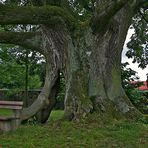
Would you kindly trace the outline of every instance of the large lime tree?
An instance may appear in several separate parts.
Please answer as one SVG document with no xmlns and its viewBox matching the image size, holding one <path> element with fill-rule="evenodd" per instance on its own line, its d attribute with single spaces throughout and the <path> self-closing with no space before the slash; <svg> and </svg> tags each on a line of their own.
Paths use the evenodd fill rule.
<svg viewBox="0 0 148 148">
<path fill-rule="evenodd" d="M 38 51 L 45 56 L 46 62 L 46 74 L 44 86 L 36 101 L 28 108 L 24 109 L 22 112 L 22 121 L 41 111 L 41 122 L 45 122 L 48 118 L 56 95 L 59 76 L 59 72 L 63 73 L 66 81 L 65 102 L 65 117 L 69 119 L 79 119 L 93 112 L 97 112 L 103 116 L 109 116 L 112 118 L 120 118 L 124 117 L 131 118 L 137 118 L 140 114 L 133 106 L 126 95 L 121 85 L 121 72 L 120 68 L 121 58 L 121 53 L 128 29 L 131 24 L 132 18 L 140 8 L 144 7 L 148 4 L 147 0 L 68 0 L 40 0 L 36 1 L 33 0 L 29 1 L 15 1 L 15 5 L 9 5 L 8 1 L 6 1 L 8 4 L 0 4 L 0 25 L 32 24 L 41 26 L 34 32 L 0 32 L 0 42 L 3 43 L 16 44 L 32 50 Z"/>
</svg>

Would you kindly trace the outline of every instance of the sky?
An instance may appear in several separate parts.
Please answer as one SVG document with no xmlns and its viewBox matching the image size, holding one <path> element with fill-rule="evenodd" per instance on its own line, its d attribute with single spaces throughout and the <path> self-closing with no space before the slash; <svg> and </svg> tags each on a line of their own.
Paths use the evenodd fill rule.
<svg viewBox="0 0 148 148">
<path fill-rule="evenodd" d="M 136 63 L 132 63 L 132 59 L 130 58 L 129 60 L 128 57 L 125 55 L 128 50 L 127 46 L 126 45 L 128 41 L 129 41 L 131 36 L 134 32 L 134 30 L 133 29 L 129 29 L 127 35 L 123 49 L 122 54 L 122 63 L 128 62 L 130 65 L 126 66 L 129 67 L 133 70 L 137 72 L 137 74 L 140 78 L 141 81 L 146 81 L 147 78 L 146 75 L 148 72 L 148 64 L 147 67 L 143 70 L 140 68 L 138 68 L 138 64 Z"/>
</svg>

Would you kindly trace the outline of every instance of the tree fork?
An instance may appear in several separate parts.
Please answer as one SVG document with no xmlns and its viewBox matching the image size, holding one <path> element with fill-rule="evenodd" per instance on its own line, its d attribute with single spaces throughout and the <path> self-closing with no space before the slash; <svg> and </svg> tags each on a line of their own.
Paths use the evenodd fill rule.
<svg viewBox="0 0 148 148">
<path fill-rule="evenodd" d="M 108 25 L 110 21 L 115 15 L 120 10 L 126 5 L 126 6 L 131 7 L 131 9 L 137 6 L 141 2 L 138 0 L 128 1 L 127 3 L 127 0 L 123 0 L 107 1 L 104 0 L 99 2 L 98 3 L 96 7 L 96 12 L 94 18 L 93 17 L 92 27 L 95 33 L 96 32 L 102 32 L 102 30 L 105 30 Z"/>
</svg>

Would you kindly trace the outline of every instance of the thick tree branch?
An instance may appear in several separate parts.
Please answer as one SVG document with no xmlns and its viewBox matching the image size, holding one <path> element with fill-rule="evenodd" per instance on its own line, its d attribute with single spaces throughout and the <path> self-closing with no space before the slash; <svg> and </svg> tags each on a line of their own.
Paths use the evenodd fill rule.
<svg viewBox="0 0 148 148">
<path fill-rule="evenodd" d="M 115 1 L 109 0 L 110 1 L 106 0 L 102 0 L 98 1 L 96 8 L 96 12 L 93 19 L 93 25 L 92 23 L 93 29 L 94 30 L 98 29 L 97 30 L 99 31 L 103 29 L 101 28 L 105 28 L 105 26 L 107 26 L 111 18 L 123 7 L 127 4 L 127 0 L 113 0 Z"/>
<path fill-rule="evenodd" d="M 52 103 L 51 100 L 52 99 L 54 98 L 49 98 L 52 92 L 51 92 L 58 78 L 58 69 L 54 67 L 54 71 L 53 68 L 51 71 L 51 65 L 50 65 L 51 63 L 48 58 L 50 57 L 48 56 L 46 63 L 46 73 L 45 82 L 41 92 L 40 93 L 38 97 L 34 102 L 32 105 L 27 108 L 24 108 L 22 111 L 21 117 L 21 121 L 28 119 L 43 109 L 45 109 Z"/>
<path fill-rule="evenodd" d="M 19 45 L 24 47 L 38 51 L 41 51 L 40 46 L 41 48 L 41 37 L 40 33 L 26 32 L 0 32 L 0 43 L 11 44 Z"/>
<path fill-rule="evenodd" d="M 110 21 L 118 11 L 122 9 L 122 8 L 126 6 L 130 8 L 131 8 L 131 10 L 137 9 L 137 5 L 138 7 L 140 3 L 140 0 L 101 0 L 97 1 L 96 9 L 96 13 L 95 14 L 92 22 L 92 26 L 93 30 L 97 31 L 96 32 L 100 31 L 98 32 L 105 30 L 105 29 L 108 25 Z M 147 2 L 144 0 L 143 0 L 143 2 Z"/>
<path fill-rule="evenodd" d="M 40 24 L 53 25 L 56 23 L 60 23 L 64 20 L 66 24 L 70 27 L 70 29 L 74 27 L 75 21 L 75 20 L 72 15 L 71 15 L 65 10 L 59 7 L 53 6 L 35 7 L 27 7 L 9 6 L 0 4 L 0 24 L 36 24 Z"/>
<path fill-rule="evenodd" d="M 113 0 L 115 1 L 110 0 L 108 1 L 105 0 L 98 2 L 97 8 L 96 9 L 98 17 L 106 16 L 106 15 L 110 14 L 112 17 L 115 13 L 116 15 L 116 12 L 120 10 L 126 3 L 127 5 L 127 0 Z"/>
</svg>

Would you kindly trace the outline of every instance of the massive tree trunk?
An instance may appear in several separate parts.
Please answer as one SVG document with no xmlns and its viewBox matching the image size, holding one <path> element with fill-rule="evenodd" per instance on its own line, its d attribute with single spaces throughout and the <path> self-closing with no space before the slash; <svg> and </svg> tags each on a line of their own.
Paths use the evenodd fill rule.
<svg viewBox="0 0 148 148">
<path fill-rule="evenodd" d="M 112 18 L 104 28 L 98 29 L 103 26 L 97 26 L 97 30 L 88 27 L 83 30 L 82 37 L 75 42 L 72 48 L 72 46 L 69 55 L 74 56 L 70 62 L 69 70 L 70 76 L 68 77 L 65 102 L 65 116 L 70 119 L 78 119 L 85 116 L 89 113 L 96 111 L 102 113 L 106 113 L 115 118 L 120 118 L 125 117 L 136 118 L 140 114 L 133 106 L 130 102 L 123 89 L 121 85 L 121 75 L 120 70 L 121 58 L 121 54 L 123 46 L 130 23 L 133 14 L 129 6 L 125 6 Z"/>
<path fill-rule="evenodd" d="M 139 1 L 133 1 L 133 4 L 124 0 L 119 1 L 102 1 L 102 4 L 105 4 L 104 7 L 99 7 L 91 20 L 91 23 L 78 23 L 71 15 L 66 12 L 64 16 L 64 10 L 56 7 L 42 8 L 18 8 L 15 10 L 11 7 L 0 6 L 3 8 L 0 12 L 0 19 L 2 18 L 1 24 L 15 24 L 19 23 L 26 24 L 43 24 L 37 33 L 27 34 L 23 34 L 23 38 L 22 40 L 19 33 L 11 34 L 0 33 L 0 42 L 17 44 L 40 52 L 45 56 L 46 62 L 46 75 L 44 87 L 37 99 L 30 107 L 23 110 L 22 113 L 22 121 L 38 113 L 39 120 L 43 123 L 46 122 L 55 103 L 55 98 L 57 91 L 57 83 L 59 76 L 59 72 L 63 72 L 66 80 L 65 105 L 65 117 L 70 120 L 74 119 L 75 120 L 85 117 L 89 114 L 95 112 L 110 116 L 112 118 L 120 118 L 125 117 L 136 118 L 141 115 L 133 106 L 126 95 L 121 85 L 121 76 L 120 72 L 121 54 L 125 38 L 126 38 L 127 31 L 130 25 L 133 12 Z M 9 17 L 8 14 L 12 12 L 12 17 L 15 13 L 16 18 Z M 9 35 L 18 38 L 12 40 Z M 27 21 L 24 11 L 29 18 Z"/>
</svg>

